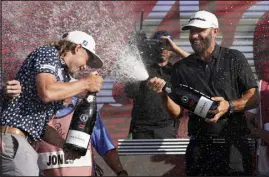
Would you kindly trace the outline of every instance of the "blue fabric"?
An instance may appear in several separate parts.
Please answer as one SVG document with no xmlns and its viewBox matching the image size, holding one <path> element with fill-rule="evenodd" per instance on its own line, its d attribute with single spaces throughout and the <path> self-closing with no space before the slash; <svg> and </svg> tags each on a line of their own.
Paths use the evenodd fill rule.
<svg viewBox="0 0 269 177">
<path fill-rule="evenodd" d="M 69 114 L 73 111 L 75 106 L 77 103 L 78 99 L 77 97 L 73 97 L 70 104 L 67 106 L 57 111 L 56 114 L 55 118 L 61 118 Z"/>
<path fill-rule="evenodd" d="M 103 157 L 106 152 L 110 150 L 115 148 L 115 147 L 108 132 L 103 123 L 99 112 L 98 111 L 96 123 L 91 137 L 91 141 L 94 148 L 95 148 L 99 155 Z"/>
<path fill-rule="evenodd" d="M 102 121 L 102 119 L 100 114 L 98 111 L 95 126 L 93 132 L 91 136 L 91 142 L 93 147 L 95 148 L 99 155 L 103 157 L 106 152 L 110 150 L 115 148 L 115 146 L 114 146 L 110 136 Z M 65 116 L 69 114 L 73 111 L 76 104 L 79 98 L 73 97 L 71 104 L 70 104 L 66 107 L 57 111 L 56 116 L 56 118 L 60 118 Z"/>
</svg>

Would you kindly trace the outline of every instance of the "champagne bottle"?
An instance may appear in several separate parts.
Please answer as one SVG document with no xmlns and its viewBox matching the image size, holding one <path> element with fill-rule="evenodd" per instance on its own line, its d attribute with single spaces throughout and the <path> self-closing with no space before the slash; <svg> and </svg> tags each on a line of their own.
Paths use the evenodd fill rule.
<svg viewBox="0 0 269 177">
<path fill-rule="evenodd" d="M 85 156 L 88 149 L 88 146 L 90 141 L 90 137 L 94 128 L 96 120 L 97 112 L 96 93 L 89 93 L 76 107 L 70 124 L 66 140 L 64 146 L 64 148 L 71 149 L 79 152 L 81 156 Z"/>
<path fill-rule="evenodd" d="M 214 101 L 208 96 L 186 85 L 181 84 L 176 88 L 171 87 L 168 83 L 163 87 L 163 91 L 177 104 L 188 110 L 193 113 L 203 118 L 213 118 L 214 116 L 213 114 L 209 113 L 209 110 L 215 110 L 218 106 L 218 102 Z"/>
</svg>

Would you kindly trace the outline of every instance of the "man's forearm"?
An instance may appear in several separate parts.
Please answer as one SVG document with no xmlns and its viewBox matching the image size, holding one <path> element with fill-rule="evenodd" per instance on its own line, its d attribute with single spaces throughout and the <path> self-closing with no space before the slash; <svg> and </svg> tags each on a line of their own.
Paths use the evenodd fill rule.
<svg viewBox="0 0 269 177">
<path fill-rule="evenodd" d="M 191 54 L 187 52 L 186 51 L 179 47 L 176 47 L 174 50 L 174 52 L 180 56 L 180 57 L 184 58 L 189 56 Z"/>
<path fill-rule="evenodd" d="M 38 96 L 46 103 L 54 101 L 64 100 L 64 99 L 72 97 L 84 91 L 86 91 L 85 82 L 84 80 L 81 80 L 73 82 L 64 82 L 66 83 L 60 82 L 56 82 L 49 84 L 45 85 L 41 80 L 42 79 L 37 79 L 37 85 L 41 85 L 37 87 L 38 89 Z"/>
<path fill-rule="evenodd" d="M 256 88 L 252 88 L 250 89 L 240 98 L 236 100 L 232 100 L 233 107 L 235 112 L 240 112 L 251 109 L 258 107 L 258 96 Z"/>
<path fill-rule="evenodd" d="M 171 118 L 176 119 L 177 119 L 181 116 L 182 110 L 180 106 L 178 105 L 170 98 L 164 93 L 160 93 L 161 99 L 162 97 L 162 102 L 165 110 L 167 111 Z"/>
<path fill-rule="evenodd" d="M 49 125 L 45 133 L 45 134 L 42 139 L 48 143 L 57 147 L 62 148 L 63 148 L 63 145 L 65 141 L 60 135 L 57 131 L 57 130 L 50 126 Z"/>
<path fill-rule="evenodd" d="M 104 158 L 104 160 L 107 164 L 115 173 L 116 174 L 121 171 L 123 170 L 122 164 L 121 164 L 118 153 L 116 149 L 117 148 L 110 150 L 106 152 L 103 158 Z"/>
</svg>

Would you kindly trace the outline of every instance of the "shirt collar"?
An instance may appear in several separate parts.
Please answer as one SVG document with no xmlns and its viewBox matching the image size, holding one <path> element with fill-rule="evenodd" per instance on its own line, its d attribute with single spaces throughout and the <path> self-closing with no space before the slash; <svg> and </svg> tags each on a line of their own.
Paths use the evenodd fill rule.
<svg viewBox="0 0 269 177">
<path fill-rule="evenodd" d="M 63 69 L 65 73 L 65 77 L 64 80 L 65 82 L 69 82 L 71 79 L 70 73 L 69 73 L 67 64 L 66 63 L 63 59 L 60 59 L 61 68 Z"/>
<path fill-rule="evenodd" d="M 165 68 L 170 68 L 172 65 L 172 63 L 168 62 L 166 65 L 162 66 L 161 66 L 156 63 L 152 65 L 151 66 L 151 67 L 156 69 Z"/>
<path fill-rule="evenodd" d="M 217 44 L 216 44 L 213 52 L 212 53 L 211 57 L 216 58 L 214 59 L 218 59 L 220 50 L 220 46 Z"/>
<path fill-rule="evenodd" d="M 62 67 L 67 68 L 68 68 L 66 62 L 62 59 L 60 57 L 60 62 Z"/>
</svg>

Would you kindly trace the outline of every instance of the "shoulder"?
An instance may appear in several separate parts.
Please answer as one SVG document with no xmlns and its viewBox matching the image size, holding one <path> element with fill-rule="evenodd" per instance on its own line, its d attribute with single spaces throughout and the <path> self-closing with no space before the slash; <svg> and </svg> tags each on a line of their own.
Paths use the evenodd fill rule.
<svg viewBox="0 0 269 177">
<path fill-rule="evenodd" d="M 190 55 L 189 56 L 184 58 L 180 60 L 175 63 L 174 63 L 173 67 L 176 68 L 186 65 L 190 63 L 191 63 L 195 62 L 194 57 L 195 59 L 195 54 L 194 53 Z"/>
<path fill-rule="evenodd" d="M 34 54 L 36 54 L 40 56 L 47 56 L 51 57 L 56 56 L 58 57 L 59 54 L 58 51 L 54 46 L 44 45 L 45 46 L 41 46 L 37 48 L 36 49 L 34 52 Z"/>
<path fill-rule="evenodd" d="M 36 50 L 31 53 L 29 57 L 29 58 L 34 60 L 37 64 L 48 63 L 58 65 L 60 60 L 58 60 L 59 58 L 59 53 L 57 49 L 53 46 L 41 46 L 37 48 L 36 49 Z"/>
<path fill-rule="evenodd" d="M 231 57 L 234 57 L 236 59 L 244 59 L 245 57 L 243 53 L 243 52 L 240 51 L 236 49 L 226 48 L 227 47 L 223 47 L 221 48 L 225 49 L 226 52 L 225 53 L 229 55 L 231 55 Z"/>
<path fill-rule="evenodd" d="M 57 55 L 58 55 L 58 51 L 54 46 L 44 45 L 42 47 L 41 45 L 38 49 L 37 47 L 37 51 L 45 55 L 54 55 L 52 54 Z"/>
</svg>

